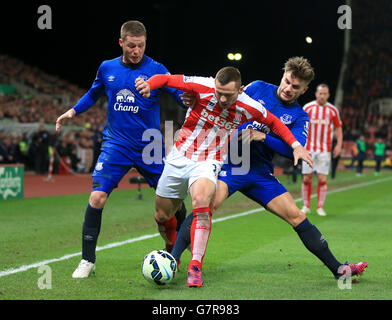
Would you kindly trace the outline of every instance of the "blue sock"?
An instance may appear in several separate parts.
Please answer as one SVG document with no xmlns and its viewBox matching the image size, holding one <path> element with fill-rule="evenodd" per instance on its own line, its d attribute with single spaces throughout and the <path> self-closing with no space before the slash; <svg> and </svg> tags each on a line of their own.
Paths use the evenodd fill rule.
<svg viewBox="0 0 392 320">
<path fill-rule="evenodd" d="M 338 274 L 338 269 L 342 264 L 338 261 L 335 258 L 329 249 L 328 244 L 318 229 L 308 221 L 307 217 L 304 221 L 294 228 L 303 243 L 308 250 L 319 258 L 329 269 L 335 276 Z"/>
<path fill-rule="evenodd" d="M 82 259 L 86 260 L 90 262 L 95 263 L 96 258 L 95 253 L 97 242 L 98 236 L 100 232 L 101 225 L 102 213 L 103 209 L 98 209 L 91 207 L 89 203 L 86 209 L 85 217 L 82 229 Z"/>
<path fill-rule="evenodd" d="M 183 222 L 177 235 L 177 238 L 173 249 L 171 253 L 176 260 L 178 261 L 183 253 L 191 242 L 190 233 L 190 231 L 193 219 L 193 214 L 189 214 Z"/>
</svg>

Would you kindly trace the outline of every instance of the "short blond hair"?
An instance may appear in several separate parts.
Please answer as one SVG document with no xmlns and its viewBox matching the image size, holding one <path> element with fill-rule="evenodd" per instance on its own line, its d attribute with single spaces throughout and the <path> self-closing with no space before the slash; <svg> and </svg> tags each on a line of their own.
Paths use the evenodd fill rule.
<svg viewBox="0 0 392 320">
<path fill-rule="evenodd" d="M 125 40 L 127 36 L 133 36 L 137 37 L 144 36 L 147 38 L 147 32 L 145 27 L 144 24 L 139 21 L 135 20 L 131 20 L 126 22 L 122 25 L 120 33 L 121 39 Z"/>
<path fill-rule="evenodd" d="M 300 57 L 296 56 L 298 57 L 293 57 L 288 59 L 285 63 L 283 68 L 284 72 L 291 72 L 293 76 L 300 79 L 305 81 L 308 84 L 313 80 L 315 75 L 314 70 L 309 61 L 309 60 L 303 57 Z"/>
</svg>

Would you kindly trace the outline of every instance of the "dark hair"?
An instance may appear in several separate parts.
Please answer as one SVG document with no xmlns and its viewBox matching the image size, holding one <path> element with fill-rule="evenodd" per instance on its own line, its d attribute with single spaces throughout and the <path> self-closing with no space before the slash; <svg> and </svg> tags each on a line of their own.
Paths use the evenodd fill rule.
<svg viewBox="0 0 392 320">
<path fill-rule="evenodd" d="M 145 26 L 140 21 L 132 20 L 131 20 L 126 22 L 122 25 L 120 33 L 121 39 L 125 40 L 126 36 L 134 36 L 138 37 L 141 36 L 145 36 L 147 39 L 147 32 Z"/>
<path fill-rule="evenodd" d="M 228 66 L 223 68 L 218 71 L 215 77 L 215 79 L 219 81 L 220 84 L 225 85 L 233 81 L 240 87 L 242 83 L 240 70 L 236 68 L 231 66 Z"/>
</svg>

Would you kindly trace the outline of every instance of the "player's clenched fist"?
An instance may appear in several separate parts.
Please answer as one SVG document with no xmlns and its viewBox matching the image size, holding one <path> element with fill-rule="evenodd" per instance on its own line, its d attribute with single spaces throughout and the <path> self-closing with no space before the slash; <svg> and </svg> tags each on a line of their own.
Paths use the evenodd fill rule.
<svg viewBox="0 0 392 320">
<path fill-rule="evenodd" d="M 149 98 L 150 96 L 150 85 L 141 78 L 137 78 L 135 81 L 135 86 L 136 88 L 143 97 Z"/>
<path fill-rule="evenodd" d="M 56 123 L 56 131 L 60 131 L 61 129 L 62 124 L 65 118 L 66 119 L 70 119 L 74 117 L 76 113 L 74 109 L 72 108 L 57 118 Z"/>
</svg>

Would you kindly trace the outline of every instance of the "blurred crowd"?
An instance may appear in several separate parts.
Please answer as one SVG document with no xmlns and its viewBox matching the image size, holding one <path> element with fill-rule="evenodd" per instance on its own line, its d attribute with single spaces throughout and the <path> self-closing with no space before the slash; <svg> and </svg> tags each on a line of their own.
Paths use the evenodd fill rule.
<svg viewBox="0 0 392 320">
<path fill-rule="evenodd" d="M 39 129 L 29 136 L 27 134 L 7 135 L 0 131 L 0 164 L 23 163 L 26 171 L 33 171 L 38 174 L 48 174 L 49 162 L 53 160 L 53 174 L 58 173 L 68 174 L 69 173 L 83 173 L 92 172 L 99 154 L 102 141 L 102 132 L 103 126 L 94 126 L 88 129 L 80 130 L 71 130 L 60 136 L 52 131 L 48 131 L 44 124 L 40 124 Z"/>
<path fill-rule="evenodd" d="M 388 115 L 383 115 L 369 108 L 370 104 L 380 98 L 392 98 L 392 48 L 389 43 L 392 36 L 392 2 L 388 0 L 382 0 L 375 2 L 367 0 L 356 0 L 352 5 L 352 19 L 353 23 L 350 35 L 351 39 L 348 60 L 348 65 L 344 80 L 344 95 L 341 114 L 344 127 L 344 139 L 355 141 L 362 133 L 369 144 L 373 144 L 378 136 L 386 142 L 388 148 L 392 150 L 392 113 Z"/>
<path fill-rule="evenodd" d="M 102 131 L 106 118 L 105 99 L 100 99 L 95 107 L 64 124 L 75 126 L 76 130 L 68 130 L 59 135 L 52 131 L 48 131 L 45 124 L 55 124 L 57 117 L 70 108 L 86 91 L 55 76 L 50 75 L 35 67 L 30 66 L 15 58 L 0 54 L 0 84 L 5 84 L 15 86 L 17 90 L 11 93 L 0 95 L 0 121 L 8 120 L 17 123 L 39 123 L 39 127 L 35 132 L 27 133 L 4 133 L 0 124 L 0 163 L 24 163 L 25 169 L 34 171 L 38 174 L 47 174 L 52 150 L 53 154 L 52 160 L 54 163 L 53 170 L 55 174 L 63 167 L 67 167 L 68 172 L 90 172 L 94 166 L 94 162 L 99 150 L 102 139 Z"/>
</svg>

